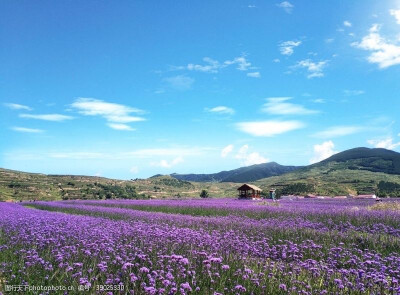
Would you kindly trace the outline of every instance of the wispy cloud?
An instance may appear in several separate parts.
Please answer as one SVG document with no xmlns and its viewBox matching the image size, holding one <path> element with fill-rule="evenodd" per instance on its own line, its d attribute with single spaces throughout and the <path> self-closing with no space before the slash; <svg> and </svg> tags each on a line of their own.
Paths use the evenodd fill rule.
<svg viewBox="0 0 400 295">
<path fill-rule="evenodd" d="M 226 114 L 233 115 L 235 112 L 235 110 L 229 107 L 225 106 L 216 106 L 218 107 L 210 108 L 211 109 L 207 108 L 205 110 L 212 113 Z"/>
<path fill-rule="evenodd" d="M 344 90 L 343 92 L 345 96 L 356 96 L 364 94 L 366 92 L 363 90 Z"/>
<path fill-rule="evenodd" d="M 298 121 L 288 121 L 270 120 L 265 121 L 241 122 L 236 125 L 238 129 L 246 133 L 259 137 L 269 137 L 287 132 L 305 127 L 305 123 Z"/>
<path fill-rule="evenodd" d="M 207 73 L 218 73 L 222 69 L 228 67 L 232 65 L 236 65 L 236 69 L 242 71 L 247 71 L 254 68 L 251 63 L 247 60 L 246 56 L 242 56 L 236 57 L 231 60 L 227 60 L 222 62 L 218 61 L 209 57 L 203 57 L 204 64 L 197 64 L 191 63 L 186 66 L 176 66 L 172 67 L 172 70 L 182 70 L 195 71 Z"/>
<path fill-rule="evenodd" d="M 235 156 L 235 158 L 241 160 L 241 164 L 245 166 L 248 166 L 258 164 L 265 163 L 269 161 L 269 159 L 262 156 L 257 152 L 248 153 L 249 147 L 248 145 L 243 145 Z"/>
<path fill-rule="evenodd" d="M 310 161 L 311 164 L 319 162 L 337 153 L 338 152 L 334 150 L 334 143 L 331 141 L 327 141 L 320 144 L 314 145 L 313 150 L 314 150 L 314 154 Z"/>
<path fill-rule="evenodd" d="M 397 24 L 400 24 L 400 9 L 398 10 L 392 9 L 389 11 L 390 15 L 391 15 L 395 17 Z"/>
<path fill-rule="evenodd" d="M 249 72 L 251 73 L 247 73 L 248 78 L 249 77 L 256 78 L 260 78 L 261 76 L 260 72 Z"/>
<path fill-rule="evenodd" d="M 343 25 L 346 27 L 352 27 L 352 23 L 349 21 L 347 20 L 343 22 Z"/>
<path fill-rule="evenodd" d="M 71 104 L 72 108 L 76 109 L 80 114 L 88 116 L 99 116 L 104 118 L 108 122 L 108 126 L 113 129 L 122 130 L 135 130 L 130 127 L 126 123 L 136 122 L 146 120 L 142 117 L 138 116 L 132 116 L 131 113 L 142 114 L 145 112 L 139 109 L 120 104 L 108 102 L 92 98 L 79 98 Z"/>
<path fill-rule="evenodd" d="M 369 144 L 377 148 L 383 148 L 392 150 L 400 146 L 400 142 L 395 143 L 394 144 L 392 136 L 387 138 L 381 139 L 372 139 L 367 141 L 368 143 Z"/>
<path fill-rule="evenodd" d="M 72 119 L 75 117 L 59 114 L 36 114 L 38 115 L 30 114 L 20 114 L 19 117 L 24 118 L 41 120 L 50 121 L 55 121 L 59 122 Z"/>
<path fill-rule="evenodd" d="M 268 114 L 281 115 L 304 115 L 315 114 L 319 112 L 320 111 L 308 109 L 301 105 L 296 104 L 288 102 L 288 101 L 292 99 L 292 97 L 271 97 L 266 99 L 267 101 L 268 102 L 263 105 L 262 111 L 268 113 Z"/>
<path fill-rule="evenodd" d="M 327 65 L 329 61 L 327 60 L 316 62 L 315 62 L 310 59 L 306 59 L 300 61 L 295 65 L 291 68 L 297 69 L 295 68 L 301 68 L 306 69 L 307 73 L 308 73 L 307 78 L 312 79 L 310 78 L 323 77 L 324 75 L 323 70 Z"/>
<path fill-rule="evenodd" d="M 28 106 L 14 103 L 4 103 L 3 105 L 11 109 L 16 110 L 25 110 L 29 111 L 33 109 L 32 108 Z"/>
<path fill-rule="evenodd" d="M 326 102 L 326 100 L 322 98 L 319 98 L 311 100 L 312 102 L 321 104 Z"/>
<path fill-rule="evenodd" d="M 44 130 L 31 128 L 21 127 L 12 127 L 11 129 L 18 132 L 31 133 L 40 133 L 44 132 Z"/>
<path fill-rule="evenodd" d="M 221 153 L 221 157 L 224 158 L 228 156 L 228 154 L 229 154 L 233 151 L 234 147 L 231 143 L 230 145 L 227 146 L 222 149 Z"/>
<path fill-rule="evenodd" d="M 384 37 L 380 35 L 380 24 L 374 24 L 370 29 L 368 35 L 364 36 L 360 42 L 354 42 L 350 45 L 371 52 L 367 58 L 368 62 L 378 64 L 379 67 L 383 69 L 391 66 L 400 64 L 400 48 L 399 41 L 395 42 L 390 42 Z"/>
<path fill-rule="evenodd" d="M 279 7 L 282 8 L 285 12 L 290 14 L 293 10 L 294 9 L 294 5 L 287 1 L 284 1 L 278 4 L 275 4 Z"/>
<path fill-rule="evenodd" d="M 290 41 L 286 41 L 279 44 L 279 49 L 282 55 L 286 55 L 289 56 L 293 54 L 294 52 L 294 48 L 300 45 L 301 43 L 301 41 L 296 41 L 288 40 Z"/>
<path fill-rule="evenodd" d="M 162 160 L 158 162 L 152 162 L 151 164 L 152 166 L 156 166 L 164 168 L 170 168 L 178 164 L 183 162 L 185 160 L 181 157 L 177 157 L 170 161 L 164 160 Z"/>
<path fill-rule="evenodd" d="M 119 123 L 108 123 L 107 125 L 111 128 L 116 130 L 127 131 L 134 131 L 135 129 L 128 125 Z"/>
<path fill-rule="evenodd" d="M 203 60 L 205 63 L 204 65 L 196 64 L 188 64 L 186 68 L 191 71 L 196 71 L 213 73 L 217 73 L 218 71 L 222 66 L 218 61 L 208 57 L 204 57 Z"/>
<path fill-rule="evenodd" d="M 314 137 L 323 138 L 328 138 L 339 137 L 354 134 L 360 132 L 364 130 L 364 128 L 359 126 L 334 126 L 325 130 L 318 132 L 313 135 Z"/>
<path fill-rule="evenodd" d="M 237 57 L 232 60 L 228 60 L 223 63 L 226 65 L 234 65 L 238 66 L 235 68 L 241 71 L 247 71 L 252 66 L 250 62 L 247 60 L 245 56 L 240 56 L 242 57 Z"/>
<path fill-rule="evenodd" d="M 183 91 L 191 89 L 192 86 L 195 81 L 193 78 L 183 75 L 176 75 L 178 76 L 169 77 L 162 79 L 167 83 L 168 83 L 171 88 L 181 91 Z"/>
</svg>

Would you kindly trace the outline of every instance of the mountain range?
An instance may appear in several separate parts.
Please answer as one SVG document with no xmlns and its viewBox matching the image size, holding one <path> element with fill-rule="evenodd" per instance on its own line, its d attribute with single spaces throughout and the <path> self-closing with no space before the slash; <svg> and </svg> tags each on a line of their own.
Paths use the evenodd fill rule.
<svg viewBox="0 0 400 295">
<path fill-rule="evenodd" d="M 318 163 L 307 166 L 286 166 L 273 162 L 258 164 L 227 171 L 222 171 L 217 173 L 207 174 L 180 174 L 174 173 L 170 176 L 180 180 L 200 182 L 250 182 L 273 176 L 278 176 L 301 169 L 302 172 L 309 171 L 315 167 L 319 167 L 324 166 L 331 162 L 339 162 L 344 164 L 340 167 L 352 170 L 362 170 L 374 172 L 379 172 L 391 174 L 400 174 L 400 153 L 381 148 L 363 148 L 361 147 L 348 150 L 338 153 Z"/>
<path fill-rule="evenodd" d="M 227 171 L 222 171 L 217 173 L 209 174 L 179 174 L 175 173 L 170 175 L 173 177 L 180 180 L 200 182 L 250 182 L 258 180 L 267 177 L 276 176 L 302 168 L 303 167 L 297 166 L 284 166 L 279 164 L 275 162 L 266 163 L 258 164 Z"/>
<path fill-rule="evenodd" d="M 234 197 L 239 183 L 250 182 L 262 188 L 264 192 L 272 188 L 283 194 L 300 194 L 313 193 L 323 195 L 338 195 L 364 193 L 379 193 L 385 195 L 400 196 L 400 153 L 380 148 L 354 148 L 336 154 L 318 163 L 301 167 L 280 165 L 274 162 L 249 166 L 227 171 L 209 174 L 184 174 L 156 175 L 147 179 L 123 180 L 110 179 L 101 177 L 69 175 L 49 175 L 34 173 L 28 173 L 0 168 L 0 201 L 11 200 L 39 199 L 43 200 L 66 199 L 132 198 L 145 198 L 198 197 L 201 190 L 206 189 L 212 197 Z"/>
</svg>

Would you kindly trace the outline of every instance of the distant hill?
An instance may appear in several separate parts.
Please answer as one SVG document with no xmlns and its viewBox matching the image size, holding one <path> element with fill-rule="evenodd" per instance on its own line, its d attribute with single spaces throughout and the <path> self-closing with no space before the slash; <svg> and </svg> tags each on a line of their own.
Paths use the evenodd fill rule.
<svg viewBox="0 0 400 295">
<path fill-rule="evenodd" d="M 400 183 L 400 153 L 380 148 L 354 148 L 334 155 L 318 163 L 304 167 L 295 171 L 278 176 L 261 179 L 255 183 L 263 189 L 267 189 L 274 187 L 284 194 L 299 194 L 314 193 L 322 195 L 341 195 L 363 193 L 379 193 L 380 187 L 379 183 L 384 183 L 386 187 L 393 187 L 397 188 Z"/>
<path fill-rule="evenodd" d="M 264 178 L 268 177 L 281 175 L 285 173 L 293 171 L 302 167 L 294 166 L 284 166 L 279 164 L 275 162 L 266 163 L 258 164 L 227 171 L 222 171 L 217 173 L 209 174 L 171 174 L 171 176 L 177 179 L 188 181 L 201 182 L 236 182 L 238 183 L 255 181 Z"/>
<path fill-rule="evenodd" d="M 5 169 L 0 169 L 0 201 L 38 200 L 84 199 L 105 199 L 110 198 L 133 199 L 156 197 L 157 198 L 176 198 L 199 197 L 200 190 L 205 189 L 214 197 L 235 196 L 237 184 L 228 183 L 194 183 L 176 179 L 167 175 L 157 175 L 147 179 L 123 180 L 110 179 L 102 177 L 69 175 L 50 175 L 35 173 L 30 173 Z"/>
<path fill-rule="evenodd" d="M 360 147 L 358 148 L 350 149 L 336 154 L 314 165 L 315 166 L 322 166 L 330 162 L 339 162 L 344 163 L 347 168 L 353 170 L 367 170 L 373 172 L 379 172 L 391 174 L 400 174 L 400 153 L 394 151 L 381 148 L 371 148 Z"/>
</svg>

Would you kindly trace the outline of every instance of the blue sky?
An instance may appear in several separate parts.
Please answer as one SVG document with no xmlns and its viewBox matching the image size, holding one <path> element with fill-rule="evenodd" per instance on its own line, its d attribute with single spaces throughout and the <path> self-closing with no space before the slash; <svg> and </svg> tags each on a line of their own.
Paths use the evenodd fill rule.
<svg viewBox="0 0 400 295">
<path fill-rule="evenodd" d="M 148 177 L 157 173 L 209 173 L 270 161 L 293 165 L 304 165 L 321 160 L 337 152 L 358 146 L 379 147 L 400 151 L 400 123 L 398 119 L 400 104 L 400 1 L 247 1 L 150 1 L 1 1 L 0 6 L 0 140 L 0 167 L 32 172 L 95 175 L 124 179 Z"/>
</svg>

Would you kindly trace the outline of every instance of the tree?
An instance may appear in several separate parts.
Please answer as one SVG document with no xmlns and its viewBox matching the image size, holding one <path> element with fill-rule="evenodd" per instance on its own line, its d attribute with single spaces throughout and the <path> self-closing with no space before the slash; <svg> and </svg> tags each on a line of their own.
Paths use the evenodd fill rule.
<svg viewBox="0 0 400 295">
<path fill-rule="evenodd" d="M 208 191 L 203 189 L 200 194 L 200 197 L 203 198 L 208 198 L 209 196 Z"/>
</svg>

